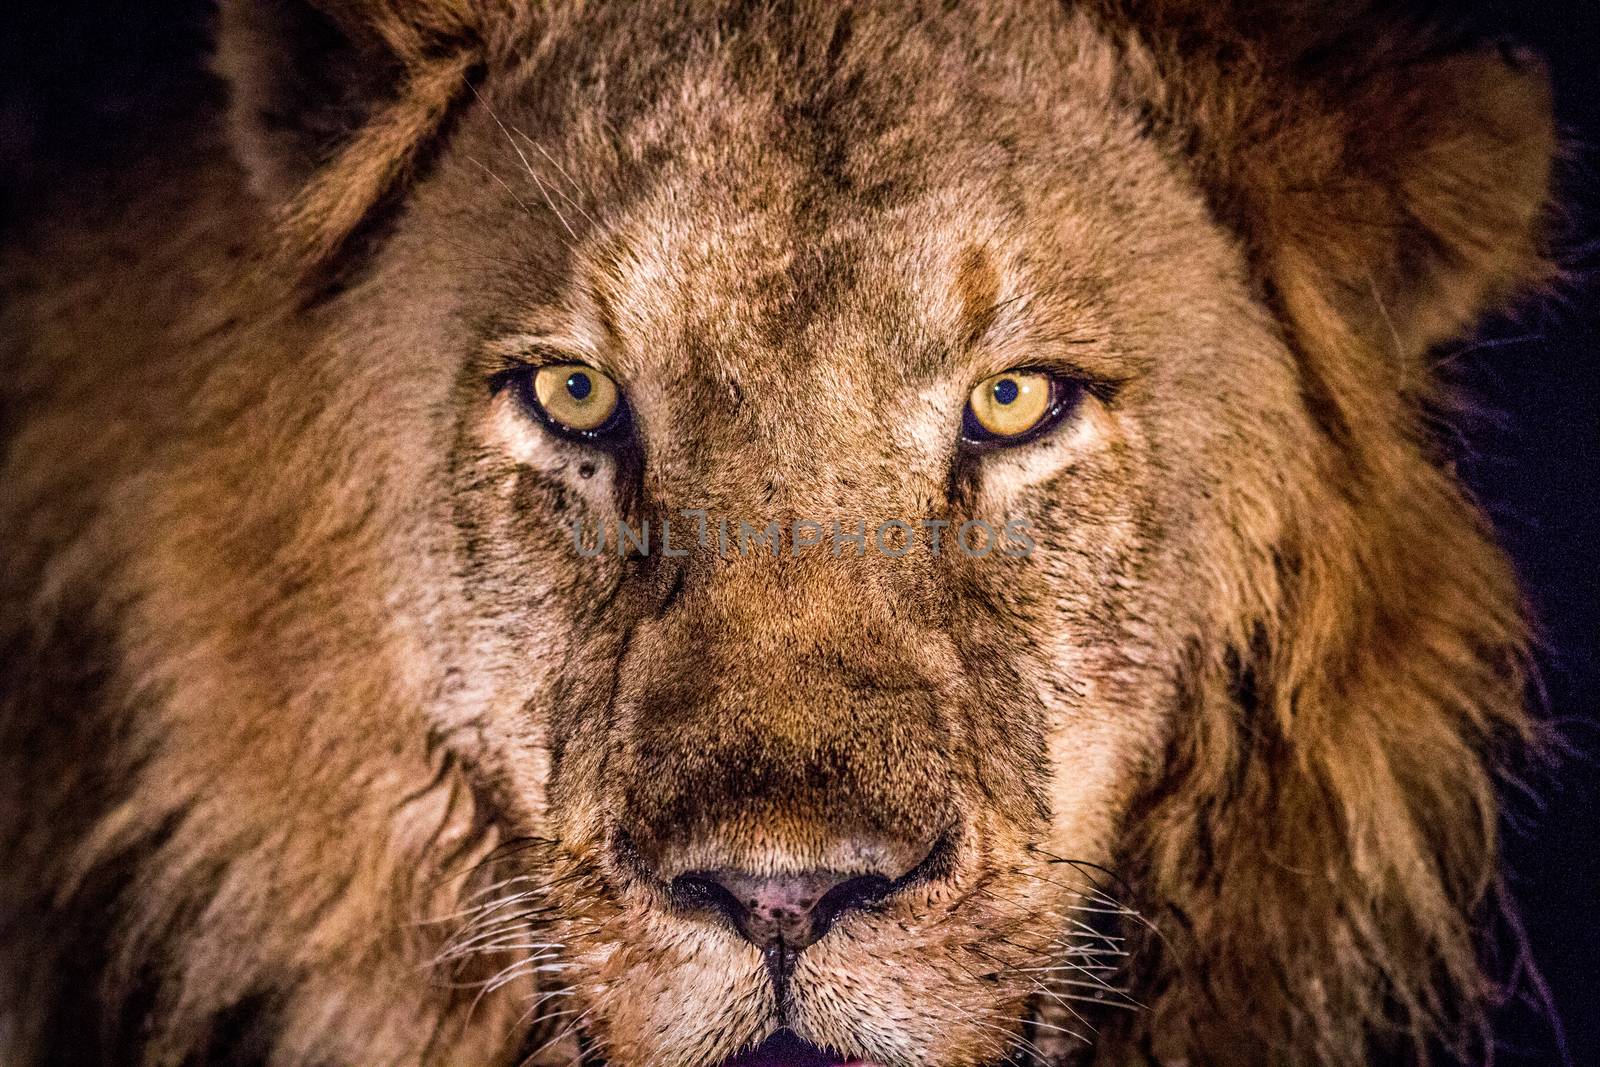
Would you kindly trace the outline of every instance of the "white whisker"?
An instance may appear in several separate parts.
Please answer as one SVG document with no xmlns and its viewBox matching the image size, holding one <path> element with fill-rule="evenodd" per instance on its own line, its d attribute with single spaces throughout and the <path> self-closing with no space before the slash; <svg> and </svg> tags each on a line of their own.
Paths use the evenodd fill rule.
<svg viewBox="0 0 1600 1067">
<path fill-rule="evenodd" d="M 538 187 L 548 207 L 575 241 L 577 235 L 568 221 L 556 206 L 547 189 L 531 165 L 531 162 L 522 150 L 510 130 L 474 86 L 469 83 L 469 87 L 503 134 L 521 161 L 526 171 Z"/>
</svg>

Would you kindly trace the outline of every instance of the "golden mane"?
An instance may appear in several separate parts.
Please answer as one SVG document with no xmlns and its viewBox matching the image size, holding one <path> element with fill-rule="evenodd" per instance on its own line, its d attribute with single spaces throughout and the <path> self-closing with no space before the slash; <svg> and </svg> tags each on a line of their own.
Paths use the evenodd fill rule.
<svg viewBox="0 0 1600 1067">
<path fill-rule="evenodd" d="M 1159 1050 L 1201 1050 L 1244 1028 L 1273 1062 L 1359 1063 L 1371 1047 L 1411 1048 L 1420 1060 L 1438 1044 L 1465 1057 L 1483 1034 L 1495 984 L 1480 968 L 1478 938 L 1496 880 L 1497 767 L 1539 735 L 1524 703 L 1528 635 L 1518 586 L 1485 518 L 1438 464 L 1426 424 L 1440 397 L 1427 349 L 1468 327 L 1484 307 L 1549 276 L 1538 243 L 1555 147 L 1548 87 L 1534 58 L 1468 50 L 1417 26 L 1315 5 L 1108 4 L 1127 29 L 1131 96 L 1149 111 L 1152 127 L 1191 158 L 1218 211 L 1244 238 L 1264 299 L 1279 312 L 1322 435 L 1310 472 L 1269 504 L 1289 536 L 1271 545 L 1240 528 L 1229 580 L 1250 593 L 1251 610 L 1192 657 L 1193 728 L 1173 742 L 1170 776 L 1131 819 L 1151 906 L 1171 910 L 1173 940 L 1150 939 L 1145 979 L 1189 1033 L 1144 1035 Z"/>
</svg>

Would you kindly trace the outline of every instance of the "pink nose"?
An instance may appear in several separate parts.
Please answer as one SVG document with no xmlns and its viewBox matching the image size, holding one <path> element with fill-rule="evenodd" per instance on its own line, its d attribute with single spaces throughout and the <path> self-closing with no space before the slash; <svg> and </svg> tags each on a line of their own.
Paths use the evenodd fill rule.
<svg viewBox="0 0 1600 1067">
<path fill-rule="evenodd" d="M 807 871 L 774 876 L 757 876 L 734 870 L 690 871 L 673 879 L 672 888 L 679 902 L 723 913 L 745 938 L 762 949 L 781 945 L 795 952 L 821 938 L 843 912 L 868 908 L 887 897 L 895 885 L 884 875 L 826 871 Z"/>
</svg>

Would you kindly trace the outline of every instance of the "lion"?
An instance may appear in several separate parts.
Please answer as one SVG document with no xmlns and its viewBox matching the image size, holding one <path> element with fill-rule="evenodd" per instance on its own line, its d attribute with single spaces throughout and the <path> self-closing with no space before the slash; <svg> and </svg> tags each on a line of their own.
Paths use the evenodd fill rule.
<svg viewBox="0 0 1600 1067">
<path fill-rule="evenodd" d="M 1543 239 L 1557 145 L 1543 68 L 1524 52 L 1366 8 L 1173 0 L 608 3 L 508 0 L 224 0 L 199 87 L 146 114 L 124 153 L 52 178 L 5 254 L 0 869 L 0 1059 L 8 1064 L 601 1065 L 612 1067 L 1349 1064 L 1478 1055 L 1499 988 L 1482 942 L 1496 906 L 1497 781 L 1540 730 L 1525 706 L 1526 619 L 1508 562 L 1432 439 L 1448 398 L 1427 354 L 1552 275 Z"/>
</svg>

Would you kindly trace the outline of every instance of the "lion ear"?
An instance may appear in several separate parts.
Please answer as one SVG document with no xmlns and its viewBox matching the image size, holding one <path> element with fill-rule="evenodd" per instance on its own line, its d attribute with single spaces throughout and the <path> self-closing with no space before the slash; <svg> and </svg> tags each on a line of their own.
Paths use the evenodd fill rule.
<svg viewBox="0 0 1600 1067">
<path fill-rule="evenodd" d="M 1412 358 L 1470 328 L 1486 310 L 1549 273 L 1539 245 L 1556 145 L 1548 78 L 1537 60 L 1512 50 L 1464 43 L 1422 28 L 1363 15 L 1334 18 L 1325 7 L 1314 18 L 1265 18 L 1227 25 L 1214 6 L 1174 4 L 1169 25 L 1158 25 L 1146 39 L 1151 75 L 1141 107 L 1168 121 L 1197 167 L 1219 213 L 1244 236 L 1261 279 L 1295 331 L 1314 335 L 1334 319 L 1380 351 Z"/>
<path fill-rule="evenodd" d="M 437 133 L 455 102 L 468 92 L 474 68 L 487 61 L 490 36 L 510 30 L 512 0 L 496 4 L 471 0 L 222 0 L 215 65 L 229 86 L 228 135 L 254 191 L 282 214 L 286 238 L 311 261 L 329 256 L 408 172 L 420 149 Z"/>
<path fill-rule="evenodd" d="M 255 191 L 271 203 L 289 201 L 319 167 L 330 161 L 379 102 L 391 95 L 400 77 L 394 58 L 355 34 L 330 11 L 301 0 L 229 0 L 221 5 L 216 67 L 229 84 L 228 135 Z"/>
<path fill-rule="evenodd" d="M 1338 157 L 1325 156 L 1334 170 L 1318 173 L 1315 165 L 1278 171 L 1281 184 L 1261 206 L 1273 279 L 1288 302 L 1318 290 L 1362 333 L 1385 349 L 1411 358 L 1470 329 L 1486 310 L 1545 277 L 1549 267 L 1540 250 L 1540 232 L 1549 198 L 1555 140 L 1549 86 L 1542 69 L 1529 60 L 1516 61 L 1499 51 L 1467 53 L 1378 69 L 1370 80 L 1352 87 L 1342 105 Z M 1349 167 L 1355 179 L 1342 181 L 1338 170 Z M 1318 180 L 1311 189 L 1298 184 L 1313 175 Z"/>
</svg>

